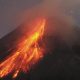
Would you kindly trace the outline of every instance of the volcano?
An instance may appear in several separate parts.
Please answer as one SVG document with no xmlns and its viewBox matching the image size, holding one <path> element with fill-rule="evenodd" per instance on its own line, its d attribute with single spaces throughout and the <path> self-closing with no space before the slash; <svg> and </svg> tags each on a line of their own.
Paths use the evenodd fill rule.
<svg viewBox="0 0 80 80">
<path fill-rule="evenodd" d="M 79 75 L 80 71 L 80 36 L 79 38 L 80 33 L 80 29 L 79 27 L 75 27 L 75 33 L 77 37 L 75 42 L 73 42 L 73 44 L 68 43 L 63 39 L 62 38 L 57 31 L 54 32 L 50 35 L 45 34 L 44 35 L 40 41 L 39 42 L 39 46 L 43 48 L 45 50 L 44 55 L 41 60 L 32 67 L 30 69 L 26 74 L 26 72 L 22 72 L 25 70 L 19 72 L 16 78 L 13 79 L 16 80 L 61 80 L 59 79 L 66 80 L 73 80 L 71 79 L 75 80 L 80 79 L 80 73 Z M 27 31 L 28 34 L 28 30 L 24 28 L 26 27 L 24 25 L 20 25 L 19 27 L 7 35 L 5 36 L 1 39 L 0 40 L 0 61 L 1 63 L 7 59 L 6 57 L 17 50 L 17 44 L 21 42 L 20 41 L 24 40 L 25 38 L 25 36 L 24 36 Z M 13 77 L 15 77 L 15 75 L 13 76 L 14 71 L 10 72 L 7 76 L 6 74 L 5 76 L 0 79 L 2 80 L 13 80 L 12 76 Z M 47 24 L 45 25 L 46 27 L 49 26 L 53 26 L 53 21 L 55 21 L 51 18 L 47 19 Z M 32 46 L 34 50 L 34 46 L 35 44 L 32 45 Z M 30 29 L 32 32 L 33 27 L 32 29 Z M 29 34 L 25 35 L 28 36 L 29 36 Z M 19 61 L 18 62 L 16 65 L 18 65 Z M 42 32 L 43 28 L 42 30 L 39 32 Z M 61 23 L 61 22 L 62 21 L 58 22 Z M 33 31 L 32 35 L 34 33 Z M 41 33 L 42 34 L 43 36 L 43 33 Z M 56 27 L 55 25 L 54 27 Z M 65 33 L 64 31 L 63 33 Z M 22 46 L 21 48 L 23 48 Z M 4 67 L 6 67 L 5 65 Z M 1 67 L 0 69 L 1 71 Z M 34 24 L 34 21 L 33 22 Z M 41 25 L 41 22 L 40 23 Z M 23 36 L 23 39 L 22 38 Z M 23 65 L 24 67 L 24 64 Z M 19 69 L 19 66 L 18 67 Z"/>
</svg>

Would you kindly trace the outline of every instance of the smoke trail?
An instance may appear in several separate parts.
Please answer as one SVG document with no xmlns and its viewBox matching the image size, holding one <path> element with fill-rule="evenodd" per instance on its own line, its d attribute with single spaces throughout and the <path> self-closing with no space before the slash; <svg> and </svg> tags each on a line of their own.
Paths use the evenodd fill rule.
<svg viewBox="0 0 80 80">
<path fill-rule="evenodd" d="M 22 19 L 23 18 L 25 22 L 30 20 L 36 17 L 40 17 L 41 16 L 45 17 L 52 22 L 53 23 L 51 23 L 48 25 L 47 25 L 46 29 L 47 27 L 46 32 L 47 34 L 52 35 L 56 33 L 68 44 L 73 44 L 76 40 L 75 28 L 74 30 L 75 27 L 74 24 L 75 26 L 75 21 L 73 17 L 73 16 L 65 14 L 64 13 L 63 7 L 65 6 L 63 6 L 62 6 L 64 2 L 66 2 L 66 1 L 60 0 L 55 0 L 57 1 L 51 0 L 43 0 L 43 2 L 27 11 L 25 10 L 22 15 L 23 15 Z M 67 5 L 66 3 L 63 5 L 65 5 L 66 4 Z M 75 1 L 74 2 L 75 4 Z"/>
</svg>

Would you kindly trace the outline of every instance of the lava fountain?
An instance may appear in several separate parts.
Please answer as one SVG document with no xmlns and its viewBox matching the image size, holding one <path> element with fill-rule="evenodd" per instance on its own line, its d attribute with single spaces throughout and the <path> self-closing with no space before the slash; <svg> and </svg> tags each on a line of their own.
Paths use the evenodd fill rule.
<svg viewBox="0 0 80 80">
<path fill-rule="evenodd" d="M 13 78 L 16 78 L 17 76 L 20 72 L 20 71 L 27 72 L 31 67 L 33 65 L 37 62 L 42 58 L 44 54 L 44 50 L 40 47 L 38 42 L 39 42 L 40 39 L 41 41 L 43 34 L 44 36 L 44 29 L 46 21 L 45 19 L 39 19 L 41 20 L 37 20 L 36 23 L 36 24 L 33 30 L 31 32 L 30 30 L 29 36 L 28 36 L 23 39 L 22 40 L 20 43 L 19 42 L 15 51 L 11 53 L 10 54 L 4 61 L 0 62 L 0 78 L 2 78 L 9 74 L 9 73 L 13 72 Z"/>
</svg>

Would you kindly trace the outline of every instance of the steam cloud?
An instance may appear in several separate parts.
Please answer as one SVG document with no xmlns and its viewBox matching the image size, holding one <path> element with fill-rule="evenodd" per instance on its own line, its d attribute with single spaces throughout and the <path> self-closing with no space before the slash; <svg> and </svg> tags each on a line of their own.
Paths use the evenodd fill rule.
<svg viewBox="0 0 80 80">
<path fill-rule="evenodd" d="M 63 6 L 66 10 L 69 2 L 69 8 L 73 9 L 77 3 L 75 5 L 73 4 L 77 1 L 74 0 L 72 4 L 72 1 L 70 0 L 70 4 L 69 1 L 65 0 L 67 1 L 59 0 L 54 1 L 56 0 L 44 0 L 43 2 L 38 5 L 27 11 L 25 9 L 24 13 L 24 17 L 26 21 L 29 21 L 29 19 L 33 19 L 33 18 L 42 16 L 43 17 L 48 18 L 46 19 L 51 20 L 51 23 L 47 25 L 46 33 L 49 35 L 55 35 L 57 33 L 66 43 L 70 44 L 74 44 L 73 43 L 78 40 L 76 40 L 77 38 L 76 39 L 75 27 L 76 24 L 74 18 L 70 15 L 64 14 L 64 11 Z M 76 2 L 80 2 L 80 1 L 78 1 Z M 28 16 L 25 16 L 26 15 Z"/>
</svg>

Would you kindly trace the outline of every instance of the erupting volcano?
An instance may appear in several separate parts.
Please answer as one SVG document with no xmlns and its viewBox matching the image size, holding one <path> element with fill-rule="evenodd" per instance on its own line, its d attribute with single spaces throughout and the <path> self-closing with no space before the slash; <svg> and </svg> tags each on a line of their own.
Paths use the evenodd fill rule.
<svg viewBox="0 0 80 80">
<path fill-rule="evenodd" d="M 44 29 L 46 21 L 45 19 L 41 19 L 36 21 L 36 25 L 35 25 L 34 29 L 32 29 L 29 33 L 27 37 L 20 39 L 21 41 L 15 46 L 17 46 L 15 50 L 11 53 L 10 54 L 4 61 L 0 62 L 0 78 L 2 78 L 9 74 L 9 73 L 13 72 L 13 78 L 17 77 L 17 76 L 20 71 L 27 72 L 31 67 L 31 66 L 37 62 L 39 61 L 37 60 L 39 60 L 43 57 L 44 53 L 44 49 L 43 48 L 39 46 L 39 40 L 41 40 L 43 35 L 44 35 Z"/>
</svg>

